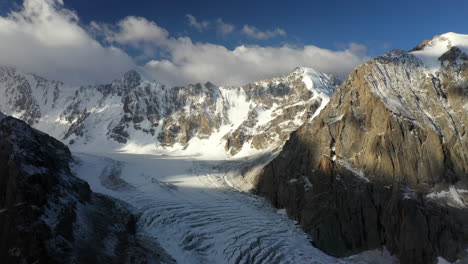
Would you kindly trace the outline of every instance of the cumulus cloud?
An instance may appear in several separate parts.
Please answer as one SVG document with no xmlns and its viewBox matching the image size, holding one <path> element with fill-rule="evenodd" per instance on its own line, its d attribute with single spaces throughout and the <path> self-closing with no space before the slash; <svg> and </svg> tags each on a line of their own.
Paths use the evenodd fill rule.
<svg viewBox="0 0 468 264">
<path fill-rule="evenodd" d="M 208 80 L 217 84 L 228 85 L 242 85 L 257 80 L 286 74 L 298 66 L 311 67 L 319 71 L 336 74 L 343 79 L 355 67 L 369 58 L 361 53 L 365 50 L 364 46 L 357 44 L 350 44 L 347 49 L 338 51 L 329 50 L 310 45 L 302 47 L 296 47 L 285 45 L 281 47 L 240 46 L 232 50 L 220 45 L 201 43 L 193 43 L 189 38 L 173 39 L 173 43 L 170 47 L 170 58 L 163 60 L 151 60 L 144 67 L 155 79 L 163 83 L 170 83 L 178 85 L 182 85 L 192 82 L 203 82 Z"/>
<path fill-rule="evenodd" d="M 210 43 L 193 43 L 189 37 L 182 37 L 176 38 L 164 33 L 163 38 L 154 41 L 153 49 L 163 50 L 165 55 L 163 59 L 151 59 L 142 67 L 152 78 L 164 84 L 173 85 L 185 85 L 189 83 L 210 81 L 220 85 L 240 85 L 260 79 L 286 74 L 297 66 L 311 67 L 324 72 L 333 73 L 343 78 L 355 67 L 367 59 L 366 55 L 367 51 L 366 47 L 360 44 L 352 43 L 340 50 L 334 51 L 311 45 L 300 47 L 285 45 L 278 47 L 266 47 L 255 45 L 242 45 L 230 50 L 224 46 Z M 163 31 L 159 26 L 144 19 L 138 19 L 142 26 L 134 25 L 136 27 L 148 27 L 146 31 L 151 32 Z M 115 32 L 122 32 L 122 21 Z M 134 38 L 134 43 L 141 43 L 140 38 Z M 273 33 L 277 34 L 287 34 L 285 33 Z"/>
<path fill-rule="evenodd" d="M 232 49 L 212 43 L 194 43 L 190 37 L 174 37 L 164 28 L 146 18 L 129 16 L 114 24 L 91 23 L 86 30 L 78 24 L 79 19 L 77 14 L 65 8 L 61 0 L 25 0 L 22 9 L 0 18 L 0 52 L 1 64 L 14 65 L 31 72 L 35 72 L 48 77 L 74 83 L 84 84 L 92 82 L 105 82 L 118 77 L 124 72 L 130 69 L 139 69 L 158 82 L 168 85 L 185 85 L 189 83 L 210 81 L 220 85 L 241 85 L 257 80 L 285 74 L 298 66 L 303 66 L 344 77 L 355 67 L 367 59 L 367 50 L 365 46 L 353 43 L 347 45 L 339 50 L 331 50 L 309 45 L 297 47 L 286 44 L 278 47 L 268 47 L 256 45 L 241 45 Z M 248 27 L 260 38 L 266 38 L 261 34 L 286 36 L 286 32 L 279 30 L 261 32 L 253 27 Z M 227 34 L 234 30 L 234 26 L 225 23 L 220 19 L 215 22 L 222 28 L 220 32 Z M 133 58 L 124 52 L 132 47 Z"/>
<path fill-rule="evenodd" d="M 100 23 L 94 21 L 90 23 L 89 32 L 96 37 L 101 37 L 106 43 L 123 46 L 131 46 L 139 50 L 141 54 L 134 58 L 138 61 L 143 60 L 157 56 L 157 48 L 161 46 L 165 46 L 170 38 L 169 37 L 169 32 L 165 29 L 161 27 L 154 22 L 142 17 L 128 16 L 121 20 L 115 25 Z"/>
<path fill-rule="evenodd" d="M 285 37 L 287 34 L 285 30 L 278 28 L 277 28 L 273 30 L 262 31 L 255 27 L 254 26 L 244 25 L 241 32 L 248 36 L 255 39 L 259 39 L 263 40 L 273 38 L 279 36 Z"/>
<path fill-rule="evenodd" d="M 189 14 L 186 15 L 186 16 L 188 20 L 189 25 L 194 28 L 201 32 L 205 30 L 209 27 L 210 23 L 209 21 L 198 21 L 193 15 Z"/>
<path fill-rule="evenodd" d="M 129 16 L 122 20 L 118 23 L 119 31 L 110 36 L 116 42 L 122 44 L 145 43 L 151 43 L 157 45 L 161 44 L 166 41 L 169 35 L 168 31 L 165 29 L 160 27 L 155 23 L 144 18 L 140 17 Z"/>
<path fill-rule="evenodd" d="M 219 17 L 216 21 L 217 28 L 217 32 L 222 35 L 226 35 L 231 33 L 235 30 L 235 26 L 231 24 L 227 23 L 226 23 L 220 18 Z"/>
<path fill-rule="evenodd" d="M 104 47 L 87 33 L 78 23 L 79 19 L 76 13 L 64 8 L 62 0 L 25 0 L 20 10 L 12 12 L 6 16 L 0 18 L 0 37 L 1 41 L 0 50 L 1 64 L 15 66 L 27 71 L 34 72 L 50 78 L 66 81 L 70 83 L 91 83 L 109 80 L 129 69 L 135 67 L 133 60 L 121 49 L 112 46 Z"/>
</svg>

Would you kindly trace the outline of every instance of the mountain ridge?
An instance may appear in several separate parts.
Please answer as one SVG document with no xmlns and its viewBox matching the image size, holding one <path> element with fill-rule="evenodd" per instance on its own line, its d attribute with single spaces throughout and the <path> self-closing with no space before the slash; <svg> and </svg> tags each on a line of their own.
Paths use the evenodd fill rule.
<svg viewBox="0 0 468 264">
<path fill-rule="evenodd" d="M 312 237 L 317 247 L 334 256 L 344 256 L 361 251 L 384 246 L 399 257 L 401 263 L 436 263 L 439 256 L 451 261 L 465 259 L 468 242 L 466 219 L 468 215 L 468 168 L 467 135 L 464 128 L 467 121 L 468 61 L 465 53 L 457 47 L 444 47 L 444 51 L 437 59 L 439 65 L 437 70 L 419 57 L 426 51 L 422 46 L 422 53 L 416 54 L 397 49 L 359 66 L 336 91 L 323 111 L 315 118 L 306 123 L 293 133 L 278 156 L 265 167 L 256 186 L 256 193 L 264 196 L 276 207 L 286 209 L 290 217 L 298 221 Z"/>
<path fill-rule="evenodd" d="M 248 140 L 251 151 L 258 151 L 270 144 L 278 148 L 285 137 L 305 120 L 308 112 L 314 112 L 320 106 L 324 105 L 335 88 L 338 81 L 324 74 L 301 67 L 301 72 L 293 71 L 288 75 L 260 81 L 239 87 L 219 87 L 209 83 L 170 88 L 145 80 L 136 70 L 131 70 L 118 79 L 109 84 L 94 86 L 83 86 L 76 89 L 64 89 L 63 83 L 46 80 L 35 75 L 28 75 L 14 69 L 9 68 L 3 70 L 0 85 L 5 94 L 4 100 L 0 105 L 3 111 L 10 115 L 16 116 L 64 141 L 74 148 L 78 145 L 83 149 L 88 149 L 93 143 L 106 142 L 116 150 L 128 148 L 132 151 L 136 149 L 149 149 L 150 152 L 174 147 L 180 151 L 188 148 L 191 140 L 206 145 L 208 137 L 215 137 L 218 145 L 213 151 L 220 155 L 230 156 L 237 155 Z M 268 135 L 264 136 L 264 126 L 270 126 Z M 274 128 L 269 119 L 273 119 L 280 130 Z M 285 116 L 294 123 L 285 123 Z M 103 129 L 97 126 L 107 126 Z M 245 148 L 246 154 L 250 150 Z"/>
</svg>

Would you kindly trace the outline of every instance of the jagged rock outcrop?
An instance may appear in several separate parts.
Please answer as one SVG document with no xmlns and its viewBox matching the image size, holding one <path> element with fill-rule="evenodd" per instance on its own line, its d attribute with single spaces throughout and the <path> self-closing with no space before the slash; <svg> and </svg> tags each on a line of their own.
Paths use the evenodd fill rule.
<svg viewBox="0 0 468 264">
<path fill-rule="evenodd" d="M 31 128 L 24 122 L 11 117 L 0 115 L 0 259 L 2 263 L 146 263 L 172 262 L 171 258 L 155 245 L 149 246 L 140 242 L 136 235 L 136 218 L 130 212 L 127 205 L 106 196 L 96 194 L 91 191 L 87 183 L 73 176 L 69 167 L 72 160 L 70 152 L 66 146 L 48 135 Z"/>
<path fill-rule="evenodd" d="M 41 105 L 47 105 L 48 110 L 54 108 L 60 95 L 60 89 L 63 85 L 63 83 L 55 81 L 49 81 L 41 77 L 34 74 L 27 75 L 19 74 L 16 69 L 9 67 L 0 67 L 0 82 L 2 85 L 2 96 L 0 99 L 0 105 L 2 105 L 3 112 L 15 114 L 19 118 L 31 125 L 36 124 L 43 114 L 41 111 Z M 39 94 L 42 96 L 35 96 Z"/>
<path fill-rule="evenodd" d="M 271 201 L 274 206 L 287 209 L 288 215 L 297 220 L 312 237 L 316 246 L 333 256 L 346 256 L 365 250 L 384 246 L 399 257 L 401 263 L 436 263 L 439 255 L 450 261 L 466 257 L 468 245 L 468 138 L 465 126 L 468 120 L 468 61 L 464 48 L 453 44 L 460 42 L 459 35 L 450 33 L 421 44 L 413 53 L 396 50 L 365 63 L 353 71 L 341 87 L 337 90 L 324 110 L 310 122 L 305 124 L 292 134 L 279 156 L 266 167 L 258 179 L 256 192 Z M 439 66 L 436 70 L 424 50 L 435 47 L 445 49 L 435 59 Z"/>
<path fill-rule="evenodd" d="M 87 150 L 103 144 L 114 150 L 129 147 L 175 148 L 184 149 L 189 148 L 191 139 L 197 142 L 205 140 L 216 150 L 229 156 L 237 155 L 242 149 L 258 151 L 269 149 L 279 149 L 292 131 L 314 114 L 316 110 L 325 105 L 339 81 L 334 77 L 305 68 L 298 68 L 288 75 L 261 81 L 239 87 L 219 87 L 211 83 L 200 84 L 170 88 L 144 80 L 140 74 L 135 71 L 128 72 L 121 78 L 109 84 L 94 86 L 85 86 L 77 88 L 67 87 L 58 82 L 49 82 L 44 80 L 11 68 L 3 67 L 0 71 L 0 92 L 5 95 L 3 101 L 0 100 L 0 110 L 19 118 L 61 140 L 76 149 Z"/>
</svg>

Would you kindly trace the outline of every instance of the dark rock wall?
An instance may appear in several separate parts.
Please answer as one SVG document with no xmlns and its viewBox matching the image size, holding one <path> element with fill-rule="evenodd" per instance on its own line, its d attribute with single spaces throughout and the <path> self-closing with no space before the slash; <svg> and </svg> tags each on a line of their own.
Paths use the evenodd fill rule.
<svg viewBox="0 0 468 264">
<path fill-rule="evenodd" d="M 26 123 L 11 117 L 0 118 L 0 263 L 146 263 L 150 260 L 156 262 L 174 263 L 172 258 L 156 245 L 143 244 L 136 234 L 135 216 L 131 214 L 127 205 L 105 196 L 92 193 L 87 183 L 73 176 L 69 167 L 72 157 L 67 147 L 53 138 L 29 127 Z"/>
<path fill-rule="evenodd" d="M 468 115 L 466 111 L 461 110 L 466 99 L 460 96 L 460 90 L 466 91 L 467 63 L 446 63 L 439 76 L 425 76 L 419 61 L 407 53 L 397 51 L 392 54 L 375 59 L 357 68 L 335 93 L 330 102 L 320 115 L 311 122 L 305 124 L 291 136 L 280 155 L 267 166 L 258 178 L 257 193 L 264 196 L 279 208 L 286 208 L 289 216 L 298 220 L 301 225 L 312 237 L 317 247 L 334 256 L 344 256 L 384 246 L 399 257 L 402 263 L 435 263 L 438 255 L 452 261 L 462 257 L 468 245 L 468 212 L 466 204 L 458 207 L 439 200 L 426 198 L 429 193 L 453 186 L 467 190 L 468 155 L 467 137 L 464 131 L 464 121 Z"/>
</svg>

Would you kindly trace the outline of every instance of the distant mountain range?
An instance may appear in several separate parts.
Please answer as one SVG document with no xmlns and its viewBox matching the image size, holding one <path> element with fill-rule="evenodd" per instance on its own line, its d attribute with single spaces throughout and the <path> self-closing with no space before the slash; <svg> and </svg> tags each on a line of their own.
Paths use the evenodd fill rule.
<svg viewBox="0 0 468 264">
<path fill-rule="evenodd" d="M 113 150 L 140 151 L 151 153 L 183 151 L 199 152 L 200 146 L 205 146 L 205 154 L 226 157 L 237 155 L 245 155 L 264 150 L 276 150 L 280 148 L 291 132 L 299 127 L 307 119 L 311 117 L 326 104 L 339 82 L 335 77 L 306 68 L 298 68 L 286 76 L 260 81 L 240 87 L 219 87 L 210 83 L 171 88 L 144 80 L 137 71 L 129 71 L 121 78 L 109 84 L 81 87 L 68 87 L 60 82 L 47 80 L 34 74 L 29 74 L 13 68 L 3 67 L 0 71 L 0 92 L 3 96 L 0 100 L 0 111 L 23 120 L 29 124 L 63 141 L 76 150 L 97 151 Z"/>
</svg>

